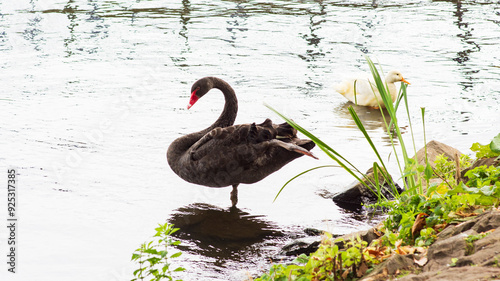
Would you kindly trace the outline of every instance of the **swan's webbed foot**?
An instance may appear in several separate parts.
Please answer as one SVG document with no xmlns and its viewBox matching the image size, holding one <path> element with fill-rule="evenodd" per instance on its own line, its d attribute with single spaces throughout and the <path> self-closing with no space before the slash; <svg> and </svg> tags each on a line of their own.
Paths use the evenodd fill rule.
<svg viewBox="0 0 500 281">
<path fill-rule="evenodd" d="M 232 208 L 236 207 L 236 205 L 238 201 L 238 189 L 237 191 L 238 184 L 234 185 L 233 184 L 233 188 L 230 194 L 230 198 L 232 203 Z"/>
</svg>

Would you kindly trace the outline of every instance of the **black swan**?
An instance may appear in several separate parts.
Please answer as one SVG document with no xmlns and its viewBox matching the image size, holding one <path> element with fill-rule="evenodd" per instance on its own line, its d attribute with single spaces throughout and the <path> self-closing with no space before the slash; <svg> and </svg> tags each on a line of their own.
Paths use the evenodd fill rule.
<svg viewBox="0 0 500 281">
<path fill-rule="evenodd" d="M 187 108 L 189 109 L 198 99 L 202 97 L 213 88 L 221 90 L 225 98 L 225 106 L 219 118 L 210 126 L 203 130 L 183 136 L 173 141 L 167 150 L 167 161 L 171 168 L 179 177 L 191 183 L 212 187 L 220 187 L 233 186 L 230 198 L 234 208 L 237 203 L 237 188 L 240 183 L 251 184 L 259 181 L 278 170 L 291 161 L 303 155 L 307 155 L 316 158 L 310 151 L 315 145 L 313 141 L 300 139 L 296 136 L 297 131 L 286 123 L 280 124 L 273 124 L 271 120 L 267 119 L 261 124 L 249 124 L 233 125 L 237 114 L 238 104 L 235 92 L 229 84 L 221 79 L 214 77 L 205 77 L 195 82 L 191 90 L 192 94 Z"/>
</svg>

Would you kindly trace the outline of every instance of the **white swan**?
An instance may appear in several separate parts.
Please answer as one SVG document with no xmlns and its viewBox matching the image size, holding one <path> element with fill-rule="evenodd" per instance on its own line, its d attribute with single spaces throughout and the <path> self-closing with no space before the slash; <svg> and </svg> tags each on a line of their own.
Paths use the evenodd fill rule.
<svg viewBox="0 0 500 281">
<path fill-rule="evenodd" d="M 367 106 L 377 108 L 380 106 L 385 107 L 373 78 L 353 78 L 344 81 L 334 86 L 334 89 L 350 101 L 358 105 Z M 405 80 L 399 71 L 393 70 L 388 73 L 385 80 L 388 87 L 393 102 L 397 99 L 397 92 L 395 82 L 403 82 L 409 84 L 409 82 Z M 354 91 L 356 86 L 356 92 Z"/>
</svg>

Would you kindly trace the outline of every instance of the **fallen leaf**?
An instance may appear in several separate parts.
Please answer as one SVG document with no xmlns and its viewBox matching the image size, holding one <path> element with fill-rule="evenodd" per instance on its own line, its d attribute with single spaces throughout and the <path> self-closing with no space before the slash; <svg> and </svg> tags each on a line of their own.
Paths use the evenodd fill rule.
<svg viewBox="0 0 500 281">
<path fill-rule="evenodd" d="M 430 216 L 429 215 L 425 213 L 419 213 L 416 218 L 411 230 L 412 236 L 413 238 L 417 238 L 416 237 L 424 227 L 426 224 L 426 217 Z"/>
<path fill-rule="evenodd" d="M 401 248 L 397 248 L 395 252 L 398 254 L 402 255 L 406 255 L 409 253 L 406 253 L 404 249 Z"/>
<path fill-rule="evenodd" d="M 361 277 L 365 275 L 365 274 L 368 269 L 368 267 L 365 262 L 362 262 L 358 269 L 356 273 L 357 273 L 357 277 Z"/>
<path fill-rule="evenodd" d="M 415 263 L 416 264 L 422 267 L 428 262 L 428 260 L 426 256 L 422 257 L 421 259 L 417 260 L 414 257 L 414 261 Z"/>
<path fill-rule="evenodd" d="M 418 253 L 419 253 L 423 254 L 427 252 L 427 249 L 423 247 L 415 247 L 415 251 Z"/>
<path fill-rule="evenodd" d="M 411 246 L 402 246 L 401 249 L 408 254 L 412 254 L 415 253 L 415 248 Z"/>
<path fill-rule="evenodd" d="M 366 252 L 371 256 L 376 256 L 374 257 L 383 256 L 384 254 L 384 252 L 380 251 L 381 250 L 367 249 Z"/>
<path fill-rule="evenodd" d="M 343 280 L 344 279 L 347 278 L 348 275 L 350 271 L 348 269 L 344 271 L 342 275 Z"/>
<path fill-rule="evenodd" d="M 464 212 L 460 210 L 459 210 L 455 213 L 459 216 L 464 217 L 471 217 L 476 216 L 479 214 L 475 212 Z"/>
<path fill-rule="evenodd" d="M 444 223 L 442 224 L 438 224 L 434 226 L 433 225 L 433 229 L 437 232 L 439 232 L 443 230 L 448 224 Z"/>
<path fill-rule="evenodd" d="M 398 239 L 395 243 L 395 247 L 398 248 L 400 247 L 403 242 L 403 241 L 401 238 L 399 241 Z"/>
</svg>

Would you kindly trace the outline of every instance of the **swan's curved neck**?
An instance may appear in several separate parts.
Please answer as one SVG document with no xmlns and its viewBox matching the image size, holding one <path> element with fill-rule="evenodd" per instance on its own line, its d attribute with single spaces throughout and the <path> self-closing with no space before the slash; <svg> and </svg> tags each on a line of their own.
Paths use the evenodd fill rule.
<svg viewBox="0 0 500 281">
<path fill-rule="evenodd" d="M 213 88 L 216 88 L 222 91 L 225 99 L 225 103 L 224 108 L 221 114 L 217 120 L 209 127 L 203 131 L 207 132 L 217 127 L 227 127 L 233 125 L 237 115 L 238 107 L 238 103 L 235 92 L 231 86 L 226 82 L 220 79 L 213 77 L 212 80 L 213 84 Z"/>
<path fill-rule="evenodd" d="M 175 172 L 179 165 L 178 161 L 185 152 L 189 151 L 190 147 L 211 130 L 218 127 L 227 127 L 233 125 L 234 121 L 235 121 L 238 109 L 238 102 L 234 91 L 229 84 L 222 80 L 211 76 L 212 87 L 221 90 L 225 98 L 225 103 L 223 111 L 219 117 L 212 125 L 205 129 L 200 131 L 183 136 L 173 141 L 169 147 L 167 153 L 167 158 L 170 165 Z"/>
</svg>

